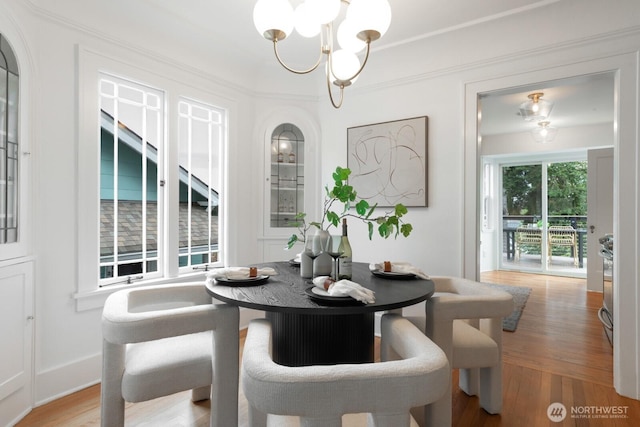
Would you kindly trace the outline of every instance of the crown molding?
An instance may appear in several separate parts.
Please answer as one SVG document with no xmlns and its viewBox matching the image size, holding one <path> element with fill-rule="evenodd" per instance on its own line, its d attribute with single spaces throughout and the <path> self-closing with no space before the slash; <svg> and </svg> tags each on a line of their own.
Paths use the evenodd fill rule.
<svg viewBox="0 0 640 427">
<path fill-rule="evenodd" d="M 191 74 L 215 83 L 221 87 L 225 92 L 229 89 L 248 96 L 255 96 L 255 92 L 242 85 L 240 85 L 216 74 L 189 65 L 182 62 L 178 62 L 169 56 L 160 54 L 156 51 L 150 49 L 146 49 L 139 46 L 97 30 L 61 15 L 52 12 L 39 6 L 31 0 L 23 0 L 25 5 L 29 7 L 34 14 L 43 19 L 50 22 L 95 38 L 101 41 L 127 51 L 135 55 L 143 56 L 150 60 L 158 62 L 176 70 Z M 89 47 L 85 40 L 82 44 Z"/>
</svg>

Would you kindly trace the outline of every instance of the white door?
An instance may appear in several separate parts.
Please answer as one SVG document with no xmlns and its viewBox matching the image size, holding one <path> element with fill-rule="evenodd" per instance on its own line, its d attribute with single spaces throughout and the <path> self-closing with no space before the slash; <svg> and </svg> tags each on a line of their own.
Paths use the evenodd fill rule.
<svg viewBox="0 0 640 427">
<path fill-rule="evenodd" d="M 602 259 L 599 255 L 599 238 L 613 232 L 613 148 L 589 150 L 588 155 L 587 216 L 587 290 L 602 292 L 603 267 Z"/>
<path fill-rule="evenodd" d="M 33 362 L 32 358 L 33 336 L 33 267 L 31 261 L 0 268 L 0 340 L 2 347 L 0 354 L 0 425 L 4 426 L 13 424 L 20 419 L 31 409 L 32 395 L 32 380 Z"/>
</svg>

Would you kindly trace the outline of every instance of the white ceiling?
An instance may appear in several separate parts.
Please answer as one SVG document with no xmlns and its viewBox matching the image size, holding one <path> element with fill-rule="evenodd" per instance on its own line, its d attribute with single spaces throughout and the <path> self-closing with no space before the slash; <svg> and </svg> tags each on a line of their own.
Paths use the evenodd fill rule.
<svg viewBox="0 0 640 427">
<path fill-rule="evenodd" d="M 387 33 L 371 46 L 376 49 L 386 48 L 418 39 L 468 26 L 484 23 L 498 18 L 554 3 L 561 0 L 484 0 L 480 1 L 460 0 L 389 0 L 392 11 L 392 23 Z M 257 0 L 228 0 L 224 1 L 206 0 L 136 0 L 146 6 L 155 15 L 159 14 L 171 17 L 176 26 L 188 31 L 197 32 L 211 40 L 224 40 L 226 44 L 231 41 L 246 54 L 267 61 L 271 61 L 273 54 L 270 42 L 262 39 L 255 29 L 253 23 L 253 8 Z M 293 56 L 308 51 L 310 46 L 316 46 L 295 34 L 281 44 L 295 46 L 290 48 Z M 289 0 L 294 7 L 303 0 Z M 124 1 L 127 8 L 131 1 Z M 44 4 L 49 0 L 37 0 Z"/>
<path fill-rule="evenodd" d="M 523 120 L 519 113 L 519 105 L 528 100 L 527 95 L 534 92 L 540 92 L 544 93 L 543 99 L 554 102 L 554 106 L 548 119 L 553 127 L 561 128 L 592 124 L 611 123 L 614 118 L 614 87 L 615 73 L 606 73 L 574 77 L 557 81 L 543 82 L 525 87 L 507 89 L 480 95 L 481 118 L 480 123 L 480 135 L 487 135 L 524 132 L 536 127 L 537 123 L 527 122 Z"/>
<path fill-rule="evenodd" d="M 191 46 L 215 56 L 221 64 L 220 57 L 226 54 L 241 58 L 250 68 L 276 64 L 271 43 L 262 38 L 254 28 L 252 14 L 256 0 L 111 0 L 107 2 L 100 0 L 55 0 L 28 0 L 34 7 L 64 20 L 108 34 L 116 28 L 129 29 L 134 28 L 136 32 L 160 40 L 175 41 L 180 46 Z M 552 126 L 560 127 L 611 121 L 613 116 L 613 75 L 589 76 L 558 82 L 550 82 L 488 94 L 482 98 L 481 134 L 485 135 L 526 131 L 532 125 L 517 117 L 518 105 L 527 99 L 527 94 L 536 91 L 545 92 L 545 99 L 556 101 L 551 118 Z M 483 24 L 509 15 L 521 13 L 564 0 L 389 0 L 392 10 L 391 26 L 383 38 L 373 43 L 372 51 L 397 47 L 403 44 L 466 27 Z M 317 40 L 308 40 L 294 34 L 278 44 L 286 61 L 301 68 L 314 62 L 318 54 Z M 294 7 L 303 0 L 290 0 Z"/>
</svg>

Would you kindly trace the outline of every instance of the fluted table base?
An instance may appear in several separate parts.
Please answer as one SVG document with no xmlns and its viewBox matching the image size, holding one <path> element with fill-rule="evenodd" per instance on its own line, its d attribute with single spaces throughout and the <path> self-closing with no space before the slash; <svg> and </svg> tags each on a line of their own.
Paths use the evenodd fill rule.
<svg viewBox="0 0 640 427">
<path fill-rule="evenodd" d="M 366 363 L 374 361 L 374 313 L 345 314 L 341 315 L 322 315 L 267 312 L 266 317 L 272 322 L 272 356 L 275 362 L 287 366 L 327 365 L 350 363 Z"/>
</svg>

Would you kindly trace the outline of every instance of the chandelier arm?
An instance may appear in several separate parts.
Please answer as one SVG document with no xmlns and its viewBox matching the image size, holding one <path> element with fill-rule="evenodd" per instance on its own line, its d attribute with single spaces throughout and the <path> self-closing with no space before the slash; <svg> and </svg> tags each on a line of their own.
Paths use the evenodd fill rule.
<svg viewBox="0 0 640 427">
<path fill-rule="evenodd" d="M 326 73 L 326 77 L 327 87 L 329 95 L 330 100 L 334 108 L 338 109 L 342 106 L 344 94 L 344 85 L 342 84 L 339 85 L 340 89 L 340 96 L 339 103 L 336 104 L 335 100 L 334 99 L 332 91 L 330 78 L 329 73 Z"/>
<path fill-rule="evenodd" d="M 322 48 L 322 39 L 321 44 L 320 54 L 315 64 L 310 68 L 306 70 L 297 70 L 290 67 L 285 64 L 279 55 L 277 45 L 278 40 L 275 37 L 273 40 L 274 52 L 278 62 L 287 70 L 293 73 L 298 74 L 306 74 L 311 72 L 318 68 L 322 58 L 324 52 Z"/>
</svg>

